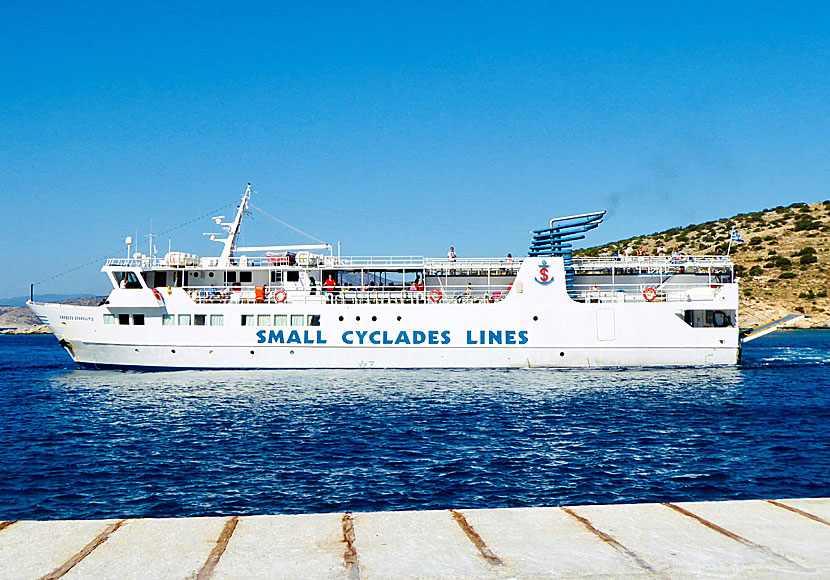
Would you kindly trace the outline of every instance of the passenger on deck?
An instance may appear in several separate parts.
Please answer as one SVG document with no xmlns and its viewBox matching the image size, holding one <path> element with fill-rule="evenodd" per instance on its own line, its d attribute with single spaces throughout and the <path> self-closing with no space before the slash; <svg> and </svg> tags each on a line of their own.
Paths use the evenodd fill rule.
<svg viewBox="0 0 830 580">
<path fill-rule="evenodd" d="M 464 298 L 468 300 L 472 298 L 473 292 L 473 287 L 472 285 L 469 281 L 464 292 Z"/>
<path fill-rule="evenodd" d="M 455 262 L 457 258 L 456 254 L 454 250 L 454 247 L 450 247 L 450 249 L 447 255 L 448 261 L 453 262 Z"/>
<path fill-rule="evenodd" d="M 326 292 L 334 292 L 336 287 L 336 283 L 333 278 L 331 274 L 329 274 L 327 279 L 323 284 L 323 290 Z"/>
<path fill-rule="evenodd" d="M 314 277 L 309 277 L 310 287 L 310 293 L 311 295 L 315 295 L 317 293 L 316 282 Z"/>
<path fill-rule="evenodd" d="M 119 288 L 122 289 L 126 289 L 127 287 L 127 283 L 126 278 L 122 278 L 119 284 Z"/>
</svg>

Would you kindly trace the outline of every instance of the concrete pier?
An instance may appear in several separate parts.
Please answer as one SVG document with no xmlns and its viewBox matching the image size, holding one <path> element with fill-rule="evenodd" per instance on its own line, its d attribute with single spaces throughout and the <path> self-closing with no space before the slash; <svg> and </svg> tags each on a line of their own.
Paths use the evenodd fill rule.
<svg viewBox="0 0 830 580">
<path fill-rule="evenodd" d="M 0 577 L 4 579 L 246 579 L 436 579 L 643 578 L 830 578 L 830 499 L 772 500 L 504 509 L 160 519 L 0 522 Z"/>
</svg>

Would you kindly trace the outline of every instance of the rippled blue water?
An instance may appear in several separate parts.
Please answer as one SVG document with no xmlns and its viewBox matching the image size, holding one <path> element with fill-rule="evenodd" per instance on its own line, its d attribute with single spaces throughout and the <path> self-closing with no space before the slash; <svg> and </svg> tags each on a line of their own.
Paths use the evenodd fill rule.
<svg viewBox="0 0 830 580">
<path fill-rule="evenodd" d="M 75 370 L 51 336 L 0 338 L 0 519 L 162 516 L 488 507 L 772 497 L 830 496 L 830 331 L 779 332 L 746 345 L 741 367 L 709 369 L 382 371 L 192 371 L 153 373 Z"/>
</svg>

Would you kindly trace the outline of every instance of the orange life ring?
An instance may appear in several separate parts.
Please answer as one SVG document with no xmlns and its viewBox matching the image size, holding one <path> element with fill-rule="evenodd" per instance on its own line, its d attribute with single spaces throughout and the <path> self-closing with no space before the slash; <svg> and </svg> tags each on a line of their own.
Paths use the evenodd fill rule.
<svg viewBox="0 0 830 580">
<path fill-rule="evenodd" d="M 656 290 L 652 287 L 648 287 L 643 291 L 643 295 L 645 299 L 645 300 L 650 302 L 654 300 L 656 298 L 657 294 Z"/>
<path fill-rule="evenodd" d="M 437 303 L 441 301 L 442 297 L 442 292 L 437 288 L 435 288 L 430 291 L 429 296 L 430 300 L 435 303 Z"/>
<path fill-rule="evenodd" d="M 281 289 L 274 292 L 274 301 L 278 303 L 283 303 L 287 299 L 287 295 L 285 291 Z"/>
<path fill-rule="evenodd" d="M 158 289 L 154 288 L 152 290 L 154 295 L 156 299 L 160 301 L 163 300 L 162 296 Z"/>
</svg>

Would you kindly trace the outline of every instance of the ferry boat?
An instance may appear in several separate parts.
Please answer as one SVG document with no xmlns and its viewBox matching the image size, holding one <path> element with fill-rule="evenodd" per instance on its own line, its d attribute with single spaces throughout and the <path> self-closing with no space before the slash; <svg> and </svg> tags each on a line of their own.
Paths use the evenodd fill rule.
<svg viewBox="0 0 830 580">
<path fill-rule="evenodd" d="M 236 242 L 253 193 L 249 184 L 231 222 L 220 216 L 213 219 L 222 232 L 210 236 L 224 245 L 218 258 L 172 251 L 161 257 L 142 255 L 108 259 L 102 269 L 113 289 L 99 306 L 28 302 L 30 309 L 53 331 L 61 345 L 80 366 L 94 368 L 197 369 L 609 367 L 630 366 L 733 365 L 739 362 L 738 287 L 732 262 L 725 256 L 642 256 L 574 257 L 572 244 L 600 225 L 606 212 L 554 218 L 533 233 L 527 258 L 474 258 L 402 256 L 342 257 L 334 254 L 330 245 L 240 247 Z"/>
</svg>

